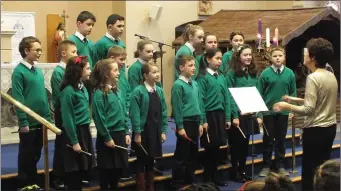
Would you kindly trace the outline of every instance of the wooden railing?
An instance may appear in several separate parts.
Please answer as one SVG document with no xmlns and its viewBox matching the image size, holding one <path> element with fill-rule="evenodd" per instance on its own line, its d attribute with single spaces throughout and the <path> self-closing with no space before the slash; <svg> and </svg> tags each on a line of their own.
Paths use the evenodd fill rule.
<svg viewBox="0 0 341 191">
<path fill-rule="evenodd" d="M 49 181 L 49 166 L 48 147 L 48 140 L 47 131 L 48 129 L 52 131 L 54 133 L 58 135 L 59 135 L 63 132 L 62 131 L 42 117 L 27 107 L 22 104 L 6 93 L 2 92 L 1 93 L 1 97 L 15 106 L 24 112 L 28 115 L 32 117 L 43 125 L 43 140 L 44 160 L 44 166 L 45 184 L 44 189 L 45 191 L 49 191 L 50 190 Z"/>
</svg>

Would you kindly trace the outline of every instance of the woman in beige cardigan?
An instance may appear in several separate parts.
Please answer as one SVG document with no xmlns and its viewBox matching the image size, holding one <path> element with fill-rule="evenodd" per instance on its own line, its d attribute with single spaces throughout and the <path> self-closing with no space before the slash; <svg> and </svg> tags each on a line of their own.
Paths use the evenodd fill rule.
<svg viewBox="0 0 341 191">
<path fill-rule="evenodd" d="M 336 108 L 337 102 L 338 84 L 334 74 L 325 69 L 326 64 L 333 55 L 333 48 L 330 42 L 322 38 L 310 39 L 306 45 L 307 49 L 304 56 L 304 64 L 312 73 L 308 75 L 306 80 L 305 95 L 304 99 L 294 97 L 286 96 L 283 97 L 283 102 L 276 103 L 274 106 L 274 111 L 288 110 L 299 115 L 306 116 L 303 127 L 303 153 L 302 176 L 302 190 L 313 190 L 313 180 L 314 172 L 319 165 L 330 158 L 333 143 L 336 133 Z M 295 103 L 299 105 L 289 104 L 291 103 Z"/>
</svg>

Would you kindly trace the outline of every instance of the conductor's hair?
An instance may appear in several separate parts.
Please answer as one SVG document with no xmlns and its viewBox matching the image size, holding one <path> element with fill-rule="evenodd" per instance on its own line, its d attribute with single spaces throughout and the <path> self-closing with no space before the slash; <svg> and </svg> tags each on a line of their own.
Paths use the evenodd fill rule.
<svg viewBox="0 0 341 191">
<path fill-rule="evenodd" d="M 265 184 L 265 182 L 261 180 L 254 180 L 256 181 L 251 181 L 244 184 L 244 188 L 239 190 L 240 191 L 263 191 Z"/>
<path fill-rule="evenodd" d="M 242 32 L 238 31 L 233 31 L 230 35 L 230 41 L 233 41 L 231 40 L 235 37 L 233 36 L 239 35 L 243 37 L 244 40 L 244 36 Z"/>
<path fill-rule="evenodd" d="M 290 178 L 286 176 L 277 174 L 278 173 L 271 172 L 265 179 L 265 185 L 263 191 L 294 191 L 296 190 Z"/>
<path fill-rule="evenodd" d="M 69 59 L 67 64 L 66 67 L 65 72 L 61 85 L 60 90 L 62 91 L 66 86 L 71 85 L 74 89 L 78 88 L 78 85 L 81 81 L 83 70 L 83 69 L 87 64 L 89 61 L 87 57 L 81 56 L 74 56 Z M 78 61 L 81 60 L 80 62 Z"/>
<path fill-rule="evenodd" d="M 64 40 L 60 42 L 58 46 L 58 57 L 59 61 L 61 60 L 62 56 L 62 51 L 67 51 L 70 46 L 76 46 L 76 45 L 73 41 L 69 40 Z"/>
<path fill-rule="evenodd" d="M 242 53 L 245 49 L 250 49 L 252 52 L 252 50 L 251 46 L 247 44 L 242 44 L 244 45 L 240 45 L 237 49 L 237 51 L 234 51 L 232 57 L 230 65 L 230 69 L 238 75 L 236 76 L 243 76 L 244 74 L 244 72 L 242 68 L 242 64 L 240 60 L 240 57 Z M 254 60 L 253 57 L 250 64 L 248 67 L 248 71 L 251 76 L 256 76 L 257 74 L 257 70 L 255 62 L 254 64 Z"/>
<path fill-rule="evenodd" d="M 181 191 L 220 191 L 220 188 L 215 185 L 216 184 L 210 183 L 205 183 L 201 184 L 197 184 L 184 187 L 178 190 Z"/>
<path fill-rule="evenodd" d="M 112 46 L 108 49 L 107 58 L 116 58 L 120 56 L 126 56 L 127 54 L 125 49 L 119 46 L 115 45 L 113 46 Z"/>
<path fill-rule="evenodd" d="M 32 43 L 37 42 L 40 44 L 41 44 L 41 42 L 38 38 L 31 36 L 27 36 L 29 37 L 25 37 L 20 41 L 19 46 L 19 51 L 23 59 L 24 57 L 25 59 L 26 55 L 25 50 L 28 49 L 32 48 Z"/>
<path fill-rule="evenodd" d="M 95 65 L 93 70 L 91 74 L 91 82 L 95 90 L 98 89 L 104 90 L 103 91 L 106 96 L 109 90 L 107 86 L 106 85 L 110 76 L 110 72 L 112 68 L 112 64 L 115 63 L 115 60 L 110 58 L 108 59 L 106 59 L 98 61 Z"/>
<path fill-rule="evenodd" d="M 185 42 L 189 41 L 190 34 L 192 36 L 194 36 L 197 31 L 199 30 L 203 30 L 202 27 L 201 27 L 198 25 L 197 25 L 190 24 L 186 25 L 184 32 L 182 35 Z"/>
<path fill-rule="evenodd" d="M 126 19 L 122 16 L 117 14 L 114 14 L 110 15 L 107 19 L 106 24 L 107 28 L 109 25 L 113 25 L 118 21 L 123 21 Z"/>
<path fill-rule="evenodd" d="M 222 51 L 218 48 L 211 48 L 207 50 L 206 50 L 205 54 L 201 57 L 199 64 L 199 74 L 197 78 L 197 79 L 205 75 L 206 74 L 206 70 L 208 66 L 207 58 L 211 59 L 219 52 L 220 52 Z"/>
<path fill-rule="evenodd" d="M 134 58 L 138 58 L 140 55 L 139 56 L 139 51 L 143 51 L 146 45 L 149 44 L 153 44 L 148 40 L 142 40 L 138 42 L 137 45 L 137 49 L 134 53 Z"/>
<path fill-rule="evenodd" d="M 307 42 L 306 46 L 308 50 L 309 56 L 312 60 L 313 57 L 316 62 L 316 67 L 319 68 L 325 68 L 326 64 L 330 62 L 333 56 L 334 50 L 333 51 L 333 46 L 328 40 L 321 38 L 313 38 Z"/>
<path fill-rule="evenodd" d="M 314 191 L 329 191 L 340 190 L 340 160 L 328 160 L 320 166 L 318 168 L 316 171 L 314 178 Z"/>
<path fill-rule="evenodd" d="M 145 75 L 146 73 L 146 75 L 150 73 L 152 68 L 152 67 L 156 67 L 159 68 L 158 65 L 151 61 L 147 62 L 145 65 L 144 63 L 141 69 L 141 73 L 143 80 L 144 81 L 140 82 L 142 85 L 145 80 L 144 74 Z"/>
<path fill-rule="evenodd" d="M 77 23 L 78 21 L 82 23 L 89 19 L 94 20 L 92 21 L 96 22 L 96 18 L 91 12 L 87 11 L 83 11 L 78 15 L 77 19 Z"/>
</svg>

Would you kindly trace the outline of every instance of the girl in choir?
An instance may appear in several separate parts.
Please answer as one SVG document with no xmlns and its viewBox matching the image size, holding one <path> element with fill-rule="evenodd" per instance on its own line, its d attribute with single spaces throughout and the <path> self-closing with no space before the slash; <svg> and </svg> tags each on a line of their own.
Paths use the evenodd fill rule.
<svg viewBox="0 0 341 191">
<path fill-rule="evenodd" d="M 143 65 L 148 62 L 153 58 L 153 54 L 154 48 L 151 42 L 147 40 L 140 40 L 137 45 L 137 49 L 134 53 L 134 57 L 137 58 L 136 62 L 132 64 L 129 68 L 128 73 L 128 80 L 130 87 L 131 91 L 132 91 L 139 85 L 142 80 L 143 82 L 143 77 L 141 71 Z"/>
<path fill-rule="evenodd" d="M 232 180 L 239 182 L 243 182 L 247 181 L 251 179 L 245 172 L 245 166 L 248 153 L 249 139 L 250 135 L 255 134 L 259 134 L 259 126 L 262 122 L 262 118 L 257 118 L 257 121 L 249 116 L 245 115 L 240 115 L 238 111 L 238 107 L 233 99 L 231 99 L 232 115 L 233 123 L 232 127 L 228 131 L 228 140 L 230 148 L 231 153 L 232 173 Z M 226 76 L 228 87 L 249 87 L 256 86 L 258 81 L 256 66 L 253 61 L 252 54 L 252 48 L 248 45 L 245 44 L 238 47 L 233 53 L 230 67 Z M 254 131 L 252 131 L 252 122 L 254 126 Z"/>
<path fill-rule="evenodd" d="M 82 190 L 82 178 L 85 178 L 95 165 L 94 150 L 89 126 L 91 121 L 90 114 L 88 93 L 83 83 L 84 81 L 89 80 L 90 74 L 90 65 L 87 56 L 77 56 L 69 59 L 61 86 L 61 95 L 60 97 L 62 122 L 66 133 L 63 133 L 63 144 L 65 149 L 63 153 L 65 170 L 67 177 L 67 186 L 69 190 Z M 90 153 L 92 155 L 84 154 L 84 152 Z"/>
<path fill-rule="evenodd" d="M 119 180 L 122 174 L 122 170 L 128 167 L 128 151 L 115 146 L 126 147 L 130 144 L 130 141 L 128 115 L 118 87 L 119 74 L 118 64 L 112 59 L 106 59 L 98 62 L 97 63 L 92 74 L 92 80 L 95 90 L 92 105 L 92 111 L 93 117 L 97 130 L 96 148 L 97 152 L 97 161 L 100 172 L 100 190 L 108 190 L 110 185 L 110 190 L 116 190 L 118 185 Z"/>
<path fill-rule="evenodd" d="M 196 59 L 197 63 L 199 63 L 199 67 L 197 68 L 199 71 L 200 65 L 200 61 L 204 55 L 207 50 L 211 48 L 217 48 L 218 44 L 218 41 L 216 35 L 211 34 L 209 33 L 205 33 L 203 40 L 203 44 L 202 45 L 204 52 L 204 54 L 197 56 Z"/>
<path fill-rule="evenodd" d="M 168 125 L 167 108 L 164 94 L 162 88 L 156 86 L 156 83 L 160 82 L 160 74 L 158 66 L 149 61 L 141 67 L 141 74 L 143 77 L 143 82 L 138 86 L 134 90 L 131 97 L 130 116 L 134 140 L 131 147 L 136 151 L 137 158 L 136 165 L 136 177 L 137 189 L 140 191 L 145 190 L 150 191 L 154 191 L 154 163 L 156 157 L 162 157 L 162 143 L 165 142 Z M 146 180 L 146 186 L 145 183 L 145 178 Z"/>
<path fill-rule="evenodd" d="M 226 145 L 227 136 L 226 131 L 226 127 L 229 127 L 231 123 L 231 110 L 230 101 L 231 97 L 226 85 L 226 79 L 219 71 L 219 67 L 221 64 L 222 52 L 216 48 L 209 48 L 205 53 L 200 61 L 200 68 L 197 80 L 203 100 L 203 109 L 204 123 L 203 127 L 204 131 L 203 136 L 201 136 L 200 142 L 205 149 L 204 181 L 207 182 L 211 181 L 218 186 L 227 186 L 227 183 L 218 181 L 217 173 L 217 169 L 219 162 L 219 150 L 221 145 Z"/>
<path fill-rule="evenodd" d="M 241 45 L 244 44 L 244 37 L 243 33 L 236 31 L 237 32 L 232 32 L 230 35 L 230 42 L 232 46 L 232 49 L 224 53 L 222 59 L 222 63 L 219 69 L 219 70 L 225 74 L 226 74 L 229 68 L 229 64 L 230 64 L 233 52 Z"/>
<path fill-rule="evenodd" d="M 175 58 L 174 66 L 175 76 L 174 81 L 178 80 L 179 74 L 179 70 L 178 72 L 177 66 L 179 66 L 180 58 L 182 56 L 193 56 L 195 59 L 195 48 L 202 45 L 204 36 L 204 32 L 202 28 L 198 25 L 188 24 L 185 29 L 184 33 L 183 34 L 183 38 L 185 42 L 186 43 L 182 46 L 180 48 L 177 52 Z M 196 70 L 194 76 L 191 78 L 195 80 L 198 73 L 199 64 L 197 60 L 195 60 L 195 66 Z"/>
</svg>

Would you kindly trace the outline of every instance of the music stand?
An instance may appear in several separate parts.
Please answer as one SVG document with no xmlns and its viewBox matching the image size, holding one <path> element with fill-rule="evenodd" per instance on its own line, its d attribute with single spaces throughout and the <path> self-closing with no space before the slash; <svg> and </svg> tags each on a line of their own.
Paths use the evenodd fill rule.
<svg viewBox="0 0 341 191">
<path fill-rule="evenodd" d="M 254 128 L 254 124 L 253 120 L 258 118 L 257 117 L 257 113 L 261 112 L 268 111 L 268 109 L 261 96 L 256 88 L 257 87 L 243 87 L 239 88 L 229 88 L 229 90 L 235 102 L 238 107 L 241 114 L 241 115 L 245 115 L 249 116 L 252 120 L 251 126 L 252 130 L 252 136 L 251 134 L 252 140 L 251 150 L 252 154 L 252 180 L 254 180 L 254 134 L 253 136 Z"/>
</svg>

